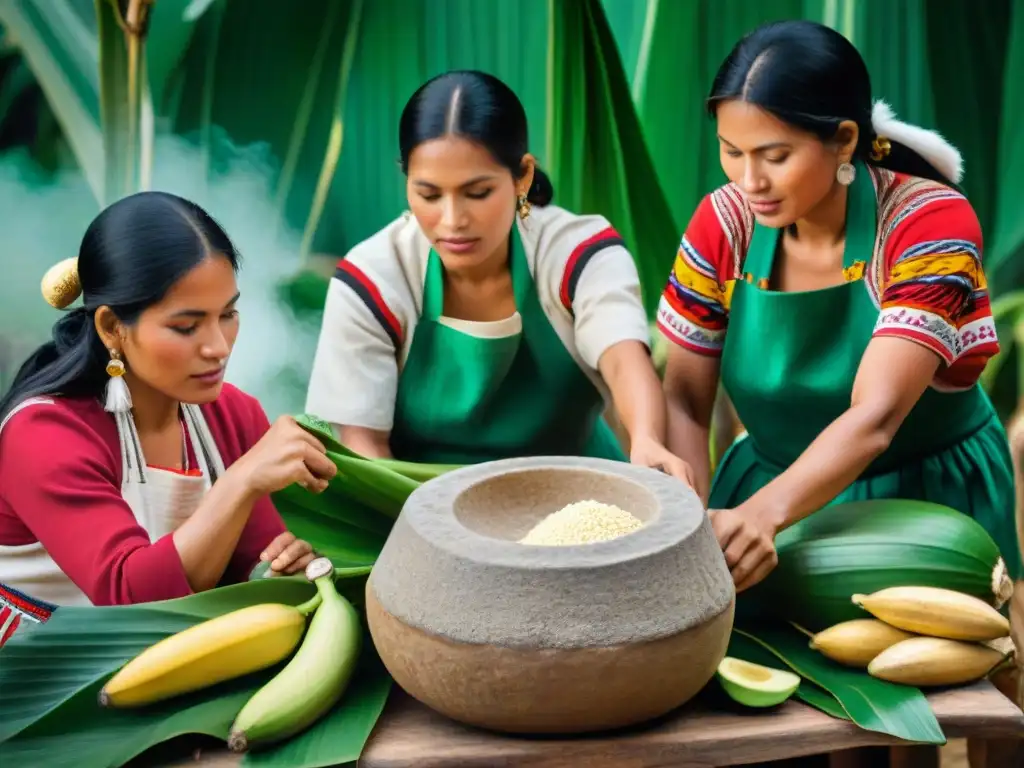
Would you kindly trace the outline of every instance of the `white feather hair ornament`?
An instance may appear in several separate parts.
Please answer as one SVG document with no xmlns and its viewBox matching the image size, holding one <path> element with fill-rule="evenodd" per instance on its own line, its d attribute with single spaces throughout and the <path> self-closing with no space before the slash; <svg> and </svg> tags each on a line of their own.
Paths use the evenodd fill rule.
<svg viewBox="0 0 1024 768">
<path fill-rule="evenodd" d="M 963 160 L 960 152 L 937 132 L 906 123 L 897 119 L 891 107 L 885 101 L 879 100 L 874 103 L 872 113 L 872 125 L 877 135 L 906 146 L 917 153 L 955 184 L 959 184 L 963 175 Z"/>
</svg>

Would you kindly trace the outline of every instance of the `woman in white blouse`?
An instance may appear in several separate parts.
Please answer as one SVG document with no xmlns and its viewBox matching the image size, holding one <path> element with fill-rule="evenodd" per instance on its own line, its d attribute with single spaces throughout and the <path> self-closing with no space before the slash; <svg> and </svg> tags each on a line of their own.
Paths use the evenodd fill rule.
<svg viewBox="0 0 1024 768">
<path fill-rule="evenodd" d="M 628 459 L 602 415 L 606 403 L 613 404 L 629 436 L 631 463 L 661 468 L 692 485 L 691 467 L 665 449 L 666 407 L 649 352 L 649 328 L 642 304 L 637 269 L 620 236 L 602 216 L 574 214 L 551 204 L 552 185 L 528 152 L 526 114 L 516 96 L 502 81 L 481 72 L 459 70 L 429 80 L 413 95 L 403 111 L 398 133 L 410 212 L 358 245 L 341 260 L 330 286 L 305 409 L 333 424 L 343 443 L 364 455 L 443 463 L 468 463 L 526 455 L 582 455 L 624 460 Z"/>
</svg>

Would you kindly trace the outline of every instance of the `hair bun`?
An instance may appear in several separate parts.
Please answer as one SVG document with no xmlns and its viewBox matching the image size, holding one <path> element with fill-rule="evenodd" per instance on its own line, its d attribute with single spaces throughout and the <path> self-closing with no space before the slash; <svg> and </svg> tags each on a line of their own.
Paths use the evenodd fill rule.
<svg viewBox="0 0 1024 768">
<path fill-rule="evenodd" d="M 73 257 L 64 260 L 52 266 L 44 275 L 41 282 L 41 288 L 42 294 L 47 303 L 58 309 L 64 309 L 74 302 L 81 294 L 82 290 L 77 268 L 77 257 Z"/>
</svg>

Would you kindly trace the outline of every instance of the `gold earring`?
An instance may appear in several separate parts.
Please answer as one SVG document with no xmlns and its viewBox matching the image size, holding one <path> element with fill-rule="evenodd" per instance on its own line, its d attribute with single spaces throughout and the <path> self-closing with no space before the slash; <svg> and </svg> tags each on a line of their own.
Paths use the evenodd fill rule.
<svg viewBox="0 0 1024 768">
<path fill-rule="evenodd" d="M 109 348 L 110 359 L 107 364 L 106 369 L 107 374 L 112 378 L 121 377 L 125 374 L 125 364 L 120 358 L 120 353 L 115 349 Z"/>
<path fill-rule="evenodd" d="M 532 205 L 525 194 L 519 196 L 517 200 L 517 209 L 521 219 L 526 220 L 530 215 Z"/>
</svg>

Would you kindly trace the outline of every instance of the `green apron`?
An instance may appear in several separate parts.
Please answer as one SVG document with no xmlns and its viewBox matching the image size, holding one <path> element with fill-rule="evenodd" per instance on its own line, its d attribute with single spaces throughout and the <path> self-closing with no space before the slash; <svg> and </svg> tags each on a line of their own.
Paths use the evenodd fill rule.
<svg viewBox="0 0 1024 768">
<path fill-rule="evenodd" d="M 710 496 L 711 508 L 731 508 L 739 505 L 791 465 L 821 431 L 848 409 L 857 367 L 870 340 L 879 314 L 860 278 L 818 291 L 780 292 L 764 289 L 771 277 L 781 231 L 756 224 L 744 268 L 746 278 L 735 282 L 722 361 L 722 382 L 747 432 L 729 448 L 716 472 Z M 986 394 L 977 384 L 966 392 L 939 393 L 929 388 L 913 408 L 886 451 L 831 503 L 877 498 L 914 498 L 944 504 L 972 516 L 993 536 L 1014 579 L 1022 576 L 1021 558 L 1016 536 L 1014 478 L 1006 435 Z M 849 191 L 844 269 L 861 267 L 870 262 L 877 228 L 877 206 L 873 184 L 865 167 L 861 166 Z"/>
<path fill-rule="evenodd" d="M 517 229 L 513 228 L 510 240 L 510 268 L 516 307 L 522 319 L 522 333 L 501 338 L 479 338 L 440 323 L 444 301 L 444 268 L 438 255 L 432 249 L 426 271 L 422 313 L 399 381 L 391 446 L 395 458 L 413 461 L 462 464 L 533 455 L 571 455 L 626 460 L 625 453 L 603 417 L 604 399 L 564 346 L 542 310 Z"/>
</svg>

